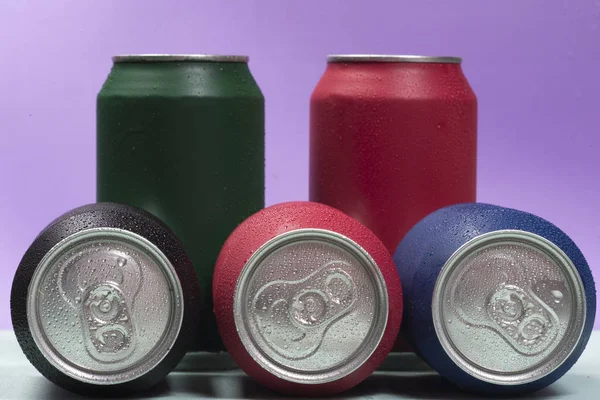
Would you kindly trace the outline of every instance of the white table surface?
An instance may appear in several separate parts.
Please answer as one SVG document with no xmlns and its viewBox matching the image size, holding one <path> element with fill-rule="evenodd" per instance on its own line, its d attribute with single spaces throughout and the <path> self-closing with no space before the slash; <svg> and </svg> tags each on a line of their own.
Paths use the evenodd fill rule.
<svg viewBox="0 0 600 400">
<path fill-rule="evenodd" d="M 170 374 L 165 381 L 156 388 L 134 398 L 167 399 L 205 399 L 210 398 L 233 399 L 282 399 L 282 397 L 261 387 L 236 368 L 228 355 L 199 354 L 188 358 L 180 365 L 179 370 Z M 413 355 L 399 355 L 386 360 L 381 370 L 353 389 L 336 397 L 342 399 L 474 399 L 478 397 L 460 392 L 441 380 L 437 374 L 429 369 Z M 0 331 L 0 399 L 80 399 L 84 398 L 63 390 L 45 379 L 30 364 L 20 350 L 12 331 Z M 584 354 L 570 371 L 553 385 L 528 397 L 538 399 L 581 399 L 600 400 L 600 331 L 596 331 L 592 336 Z M 198 365 L 210 366 L 213 370 L 197 368 Z"/>
</svg>

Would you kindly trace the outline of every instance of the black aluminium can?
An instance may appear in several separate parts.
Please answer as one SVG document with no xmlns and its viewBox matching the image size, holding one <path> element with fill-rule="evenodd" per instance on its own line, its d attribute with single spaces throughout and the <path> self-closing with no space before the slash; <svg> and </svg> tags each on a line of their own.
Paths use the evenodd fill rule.
<svg viewBox="0 0 600 400">
<path fill-rule="evenodd" d="M 584 350 L 593 328 L 596 308 L 596 289 L 591 271 L 581 252 L 567 235 L 548 221 L 529 213 L 487 204 L 467 203 L 443 208 L 427 216 L 412 228 L 396 249 L 394 259 L 402 280 L 405 302 L 403 328 L 409 341 L 424 360 L 450 382 L 467 390 L 487 394 L 517 394 L 535 391 L 550 385 L 570 369 Z"/>
<path fill-rule="evenodd" d="M 201 288 L 203 329 L 194 349 L 208 351 L 224 350 L 212 310 L 211 284 L 214 266 L 221 247 L 234 228 L 246 218 L 264 207 L 264 98 L 250 72 L 246 56 L 178 55 L 132 55 L 113 57 L 114 65 L 97 98 L 97 200 L 131 205 L 147 210 L 165 222 L 181 239 L 193 263 Z"/>
<path fill-rule="evenodd" d="M 86 395 L 121 396 L 145 390 L 161 381 L 182 359 L 199 330 L 199 289 L 191 262 L 178 238 L 166 225 L 145 211 L 120 204 L 96 203 L 74 209 L 51 222 L 35 239 L 23 257 L 15 274 L 11 292 L 11 316 L 16 338 L 24 353 L 36 369 L 49 380 L 66 389 Z"/>
</svg>

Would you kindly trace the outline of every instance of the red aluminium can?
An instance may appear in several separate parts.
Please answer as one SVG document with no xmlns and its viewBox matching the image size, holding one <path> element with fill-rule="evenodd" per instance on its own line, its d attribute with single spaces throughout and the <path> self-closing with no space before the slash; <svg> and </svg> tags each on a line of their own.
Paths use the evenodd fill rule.
<svg viewBox="0 0 600 400">
<path fill-rule="evenodd" d="M 258 212 L 239 225 L 226 241 L 218 258 L 213 278 L 213 292 L 214 310 L 220 334 L 227 349 L 239 366 L 249 375 L 262 384 L 278 392 L 302 396 L 330 395 L 341 392 L 363 381 L 379 366 L 391 349 L 398 333 L 402 316 L 402 292 L 400 280 L 390 255 L 383 244 L 369 229 L 340 211 L 322 204 L 307 202 L 293 202 L 275 205 Z"/>
<path fill-rule="evenodd" d="M 476 197 L 477 100 L 461 69 L 461 59 L 453 57 L 340 55 L 328 57 L 328 66 L 312 95 L 310 105 L 310 200 L 332 206 L 350 215 L 371 229 L 392 253 L 406 233 L 421 219 L 437 209 L 457 203 L 474 202 Z"/>
</svg>

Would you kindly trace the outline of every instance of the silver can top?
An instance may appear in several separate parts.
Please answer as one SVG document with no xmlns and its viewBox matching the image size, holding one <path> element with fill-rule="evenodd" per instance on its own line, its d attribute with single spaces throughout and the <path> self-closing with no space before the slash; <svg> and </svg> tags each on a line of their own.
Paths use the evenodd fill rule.
<svg viewBox="0 0 600 400">
<path fill-rule="evenodd" d="M 562 250 L 549 240 L 529 232 L 514 230 L 502 230 L 480 235 L 460 247 L 444 265 L 435 284 L 432 307 L 434 327 L 443 348 L 458 367 L 480 380 L 500 385 L 517 385 L 535 381 L 551 373 L 565 361 L 579 342 L 586 319 L 586 302 L 583 284 L 575 266 Z"/>
<path fill-rule="evenodd" d="M 450 56 L 432 56 L 410 55 L 380 55 L 358 54 L 346 54 L 342 55 L 331 55 L 327 56 L 327 62 L 330 63 L 433 63 L 456 64 L 461 64 L 463 58 Z"/>
<path fill-rule="evenodd" d="M 73 234 L 62 240 L 47 253 L 38 266 L 30 283 L 27 301 L 27 317 L 32 336 L 39 350 L 52 365 L 70 377 L 83 382 L 99 385 L 118 384 L 133 380 L 146 374 L 162 361 L 178 337 L 183 317 L 183 298 L 181 284 L 169 260 L 155 245 L 135 233 L 115 228 L 93 228 Z"/>
<path fill-rule="evenodd" d="M 349 238 L 331 231 L 315 229 L 299 229 L 282 234 L 269 241 L 256 251 L 244 267 L 238 279 L 234 299 L 235 324 L 245 348 L 262 367 L 281 379 L 304 384 L 320 384 L 340 379 L 358 369 L 375 351 L 385 331 L 388 313 L 388 295 L 384 279 L 378 266 L 368 253 Z"/>
<path fill-rule="evenodd" d="M 138 54 L 136 55 L 117 55 L 112 57 L 112 61 L 115 63 L 147 63 L 170 62 L 205 62 L 238 63 L 247 63 L 249 59 L 249 56 L 235 55 L 220 55 L 198 54 Z"/>
</svg>

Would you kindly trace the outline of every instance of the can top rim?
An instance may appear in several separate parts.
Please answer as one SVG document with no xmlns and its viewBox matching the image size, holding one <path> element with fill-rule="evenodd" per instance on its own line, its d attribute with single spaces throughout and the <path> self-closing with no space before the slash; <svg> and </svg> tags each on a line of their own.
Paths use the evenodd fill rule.
<svg viewBox="0 0 600 400">
<path fill-rule="evenodd" d="M 250 257 L 237 280 L 234 296 L 234 317 L 239 336 L 246 349 L 261 367 L 277 377 L 284 380 L 308 385 L 323 384 L 338 380 L 350 374 L 360 368 L 372 355 L 383 338 L 387 325 L 387 320 L 389 309 L 388 293 L 386 283 L 377 263 L 360 245 L 344 235 L 332 231 L 314 228 L 300 228 L 283 233 L 273 238 L 264 244 Z M 313 240 L 318 240 L 348 251 L 357 260 L 370 276 L 379 306 L 373 321 L 374 326 L 363 340 L 363 344 L 351 359 L 334 367 L 308 373 L 281 364 L 267 355 L 254 339 L 247 325 L 247 311 L 244 306 L 247 302 L 247 297 L 246 289 L 254 274 L 266 257 L 285 246 L 294 243 L 299 243 Z"/>
<path fill-rule="evenodd" d="M 455 64 L 462 64 L 462 58 L 453 56 L 434 56 L 412 55 L 389 55 L 367 54 L 334 54 L 327 56 L 327 62 L 330 63 L 432 63 Z"/>
<path fill-rule="evenodd" d="M 48 251 L 38 265 L 29 285 L 27 297 L 27 319 L 34 342 L 47 361 L 64 374 L 81 382 L 102 386 L 126 383 L 152 372 L 167 356 L 170 352 L 179 335 L 183 323 L 184 305 L 182 301 L 183 291 L 179 279 L 171 262 L 163 252 L 154 244 L 147 239 L 133 232 L 119 228 L 99 227 L 82 230 L 66 237 Z M 172 289 L 171 293 L 173 309 L 167 327 L 151 350 L 132 365 L 112 371 L 99 373 L 73 362 L 64 356 L 60 350 L 56 349 L 52 343 L 47 337 L 42 322 L 42 316 L 37 307 L 38 291 L 45 278 L 55 266 L 56 260 L 75 247 L 106 239 L 116 240 L 134 247 L 145 253 L 162 273 L 164 278 Z"/>
<path fill-rule="evenodd" d="M 435 284 L 432 305 L 432 313 L 435 332 L 444 350 L 457 366 L 470 375 L 489 383 L 505 386 L 519 385 L 529 383 L 543 378 L 559 368 L 568 358 L 577 346 L 583 332 L 586 318 L 586 299 L 582 280 L 572 260 L 555 244 L 542 236 L 526 231 L 509 229 L 489 232 L 476 237 L 463 244 L 447 261 L 440 272 Z M 457 269 L 465 258 L 492 244 L 505 243 L 519 244 L 537 249 L 553 260 L 569 282 L 573 298 L 580 304 L 573 311 L 569 324 L 559 344 L 534 366 L 522 371 L 506 372 L 493 372 L 472 362 L 461 353 L 460 349 L 456 346 L 446 330 L 445 320 L 442 315 L 444 294 L 448 289 L 446 285 L 450 277 Z"/>
<path fill-rule="evenodd" d="M 242 63 L 247 63 L 250 57 L 243 55 L 225 55 L 203 54 L 129 54 L 127 55 L 116 55 L 111 58 L 114 63 L 140 63 L 163 62 L 219 62 Z"/>
</svg>

